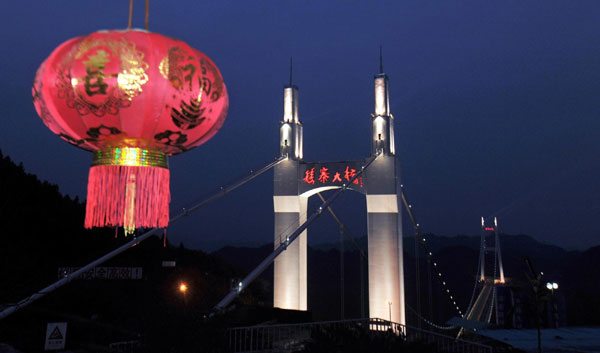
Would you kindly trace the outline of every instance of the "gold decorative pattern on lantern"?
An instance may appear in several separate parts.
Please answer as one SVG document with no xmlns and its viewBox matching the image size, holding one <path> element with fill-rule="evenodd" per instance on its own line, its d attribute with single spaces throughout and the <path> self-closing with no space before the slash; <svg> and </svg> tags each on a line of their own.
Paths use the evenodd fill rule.
<svg viewBox="0 0 600 353">
<path fill-rule="evenodd" d="M 168 54 L 165 58 L 163 58 L 159 64 L 159 71 L 164 78 L 168 80 L 169 78 L 169 67 L 170 63 L 169 56 Z"/>
<path fill-rule="evenodd" d="M 122 46 L 127 46 L 127 42 L 125 38 L 121 38 L 120 40 L 114 40 L 102 38 L 87 38 L 77 46 L 77 50 L 75 54 L 75 59 L 81 59 L 83 55 L 87 53 L 91 50 L 97 47 L 106 47 L 113 53 L 117 56 Z M 135 45 L 133 44 L 133 45 L 135 49 Z"/>
<path fill-rule="evenodd" d="M 132 147 L 115 147 L 107 149 L 94 151 L 92 166 L 110 165 L 115 166 L 138 166 L 142 167 L 146 166 L 157 167 L 168 169 L 168 163 L 166 154 L 162 152 L 151 150 Z"/>
<path fill-rule="evenodd" d="M 145 73 L 148 68 L 148 64 L 143 61 L 144 53 L 135 49 L 135 44 L 131 43 L 131 50 L 126 50 L 122 51 L 120 59 L 121 59 L 121 65 L 123 69 L 118 76 L 118 84 L 121 91 L 127 96 L 129 100 L 142 93 L 142 86 L 148 82 L 148 75 Z"/>
</svg>

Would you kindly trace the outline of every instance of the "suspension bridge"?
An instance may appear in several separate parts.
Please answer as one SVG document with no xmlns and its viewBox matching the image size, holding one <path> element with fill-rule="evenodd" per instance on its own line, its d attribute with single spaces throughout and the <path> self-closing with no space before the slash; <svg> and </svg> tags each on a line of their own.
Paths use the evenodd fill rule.
<svg viewBox="0 0 600 353">
<path fill-rule="evenodd" d="M 369 156 L 361 160 L 330 162 L 305 162 L 303 155 L 303 128 L 298 111 L 298 88 L 293 84 L 290 67 L 290 83 L 284 87 L 284 110 L 280 128 L 279 156 L 261 168 L 228 185 L 223 186 L 215 194 L 172 217 L 169 226 L 174 224 L 270 170 L 274 169 L 274 250 L 253 270 L 235 285 L 227 295 L 214 306 L 213 316 L 222 311 L 262 273 L 273 264 L 274 268 L 274 307 L 293 310 L 307 310 L 307 239 L 309 226 L 324 213 L 329 213 L 338 224 L 342 236 L 347 237 L 360 254 L 360 261 L 368 262 L 368 311 L 361 307 L 362 317 L 387 320 L 363 323 L 369 327 L 407 332 L 406 311 L 408 307 L 424 324 L 439 330 L 459 330 L 459 337 L 464 330 L 492 322 L 496 299 L 496 287 L 505 284 L 498 233 L 498 223 L 495 218 L 493 225 L 486 225 L 482 217 L 480 255 L 472 297 L 467 308 L 462 310 L 427 242 L 400 181 L 394 141 L 394 116 L 390 113 L 389 80 L 380 61 L 380 72 L 374 76 L 374 112 L 371 116 L 371 150 Z M 368 251 L 362 251 L 348 229 L 335 213 L 332 206 L 342 193 L 349 190 L 365 194 L 368 226 Z M 2 319 L 72 281 L 84 273 L 151 237 L 162 233 L 165 229 L 153 229 L 133 238 L 125 244 L 20 301 L 4 308 L 0 313 Z M 421 270 L 419 266 L 419 249 L 425 254 L 429 284 L 435 279 L 456 312 L 452 324 L 436 323 L 430 313 L 428 318 L 421 311 Z M 403 206 L 414 228 L 415 246 L 416 303 L 408 305 L 405 298 L 405 279 L 403 254 L 402 211 Z M 313 213 L 308 212 L 308 198 L 317 195 L 322 203 Z M 365 296 L 363 267 L 361 263 L 361 304 Z M 494 245 L 486 243 L 486 237 L 491 232 L 494 236 Z M 326 199 L 321 192 L 335 190 Z M 430 308 L 432 300 L 431 284 L 428 294 Z M 343 319 L 343 289 L 341 295 Z"/>
</svg>

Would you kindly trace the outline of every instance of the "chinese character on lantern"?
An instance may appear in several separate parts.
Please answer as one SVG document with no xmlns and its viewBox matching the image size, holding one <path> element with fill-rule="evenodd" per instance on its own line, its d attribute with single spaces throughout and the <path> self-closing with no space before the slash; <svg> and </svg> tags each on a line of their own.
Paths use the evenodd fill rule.
<svg viewBox="0 0 600 353">
<path fill-rule="evenodd" d="M 320 172 L 318 180 L 319 181 L 322 183 L 326 183 L 329 179 L 330 178 L 330 174 L 328 171 L 329 169 L 325 167 L 322 167 L 319 172 Z"/>
<path fill-rule="evenodd" d="M 88 61 L 84 62 L 87 74 L 84 79 L 85 81 L 84 87 L 87 95 L 92 96 L 96 94 L 106 94 L 106 91 L 108 84 L 103 81 L 105 76 L 103 72 L 106 63 L 110 61 L 109 56 L 104 50 L 98 50 L 96 54 L 97 55 L 89 56 Z"/>
<path fill-rule="evenodd" d="M 315 184 L 314 173 L 314 169 L 315 169 L 314 167 L 310 169 L 305 171 L 305 176 L 302 180 L 307 183 L 310 184 Z"/>
</svg>

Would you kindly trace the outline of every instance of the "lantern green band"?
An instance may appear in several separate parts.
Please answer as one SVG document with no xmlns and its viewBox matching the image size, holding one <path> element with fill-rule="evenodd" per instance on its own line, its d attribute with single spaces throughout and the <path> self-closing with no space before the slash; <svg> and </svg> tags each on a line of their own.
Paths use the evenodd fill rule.
<svg viewBox="0 0 600 353">
<path fill-rule="evenodd" d="M 94 151 L 92 166 L 146 166 L 163 168 L 168 169 L 168 160 L 166 154 L 162 152 L 132 147 L 117 147 L 113 148 Z"/>
</svg>

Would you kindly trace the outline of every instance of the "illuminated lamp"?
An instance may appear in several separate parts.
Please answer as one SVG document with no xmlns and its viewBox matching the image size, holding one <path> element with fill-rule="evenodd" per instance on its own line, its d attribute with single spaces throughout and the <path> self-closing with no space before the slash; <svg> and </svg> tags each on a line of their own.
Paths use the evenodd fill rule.
<svg viewBox="0 0 600 353">
<path fill-rule="evenodd" d="M 65 141 L 80 148 L 93 152 L 92 165 L 89 172 L 85 227 L 122 226 L 128 235 L 138 228 L 167 227 L 169 219 L 169 203 L 170 199 L 168 157 L 189 150 L 206 142 L 217 132 L 224 122 L 228 107 L 228 95 L 221 74 L 215 64 L 204 54 L 181 41 L 143 30 L 97 31 L 86 36 L 71 39 L 58 46 L 41 65 L 37 72 L 33 86 L 33 100 L 36 110 L 46 126 Z"/>
</svg>

